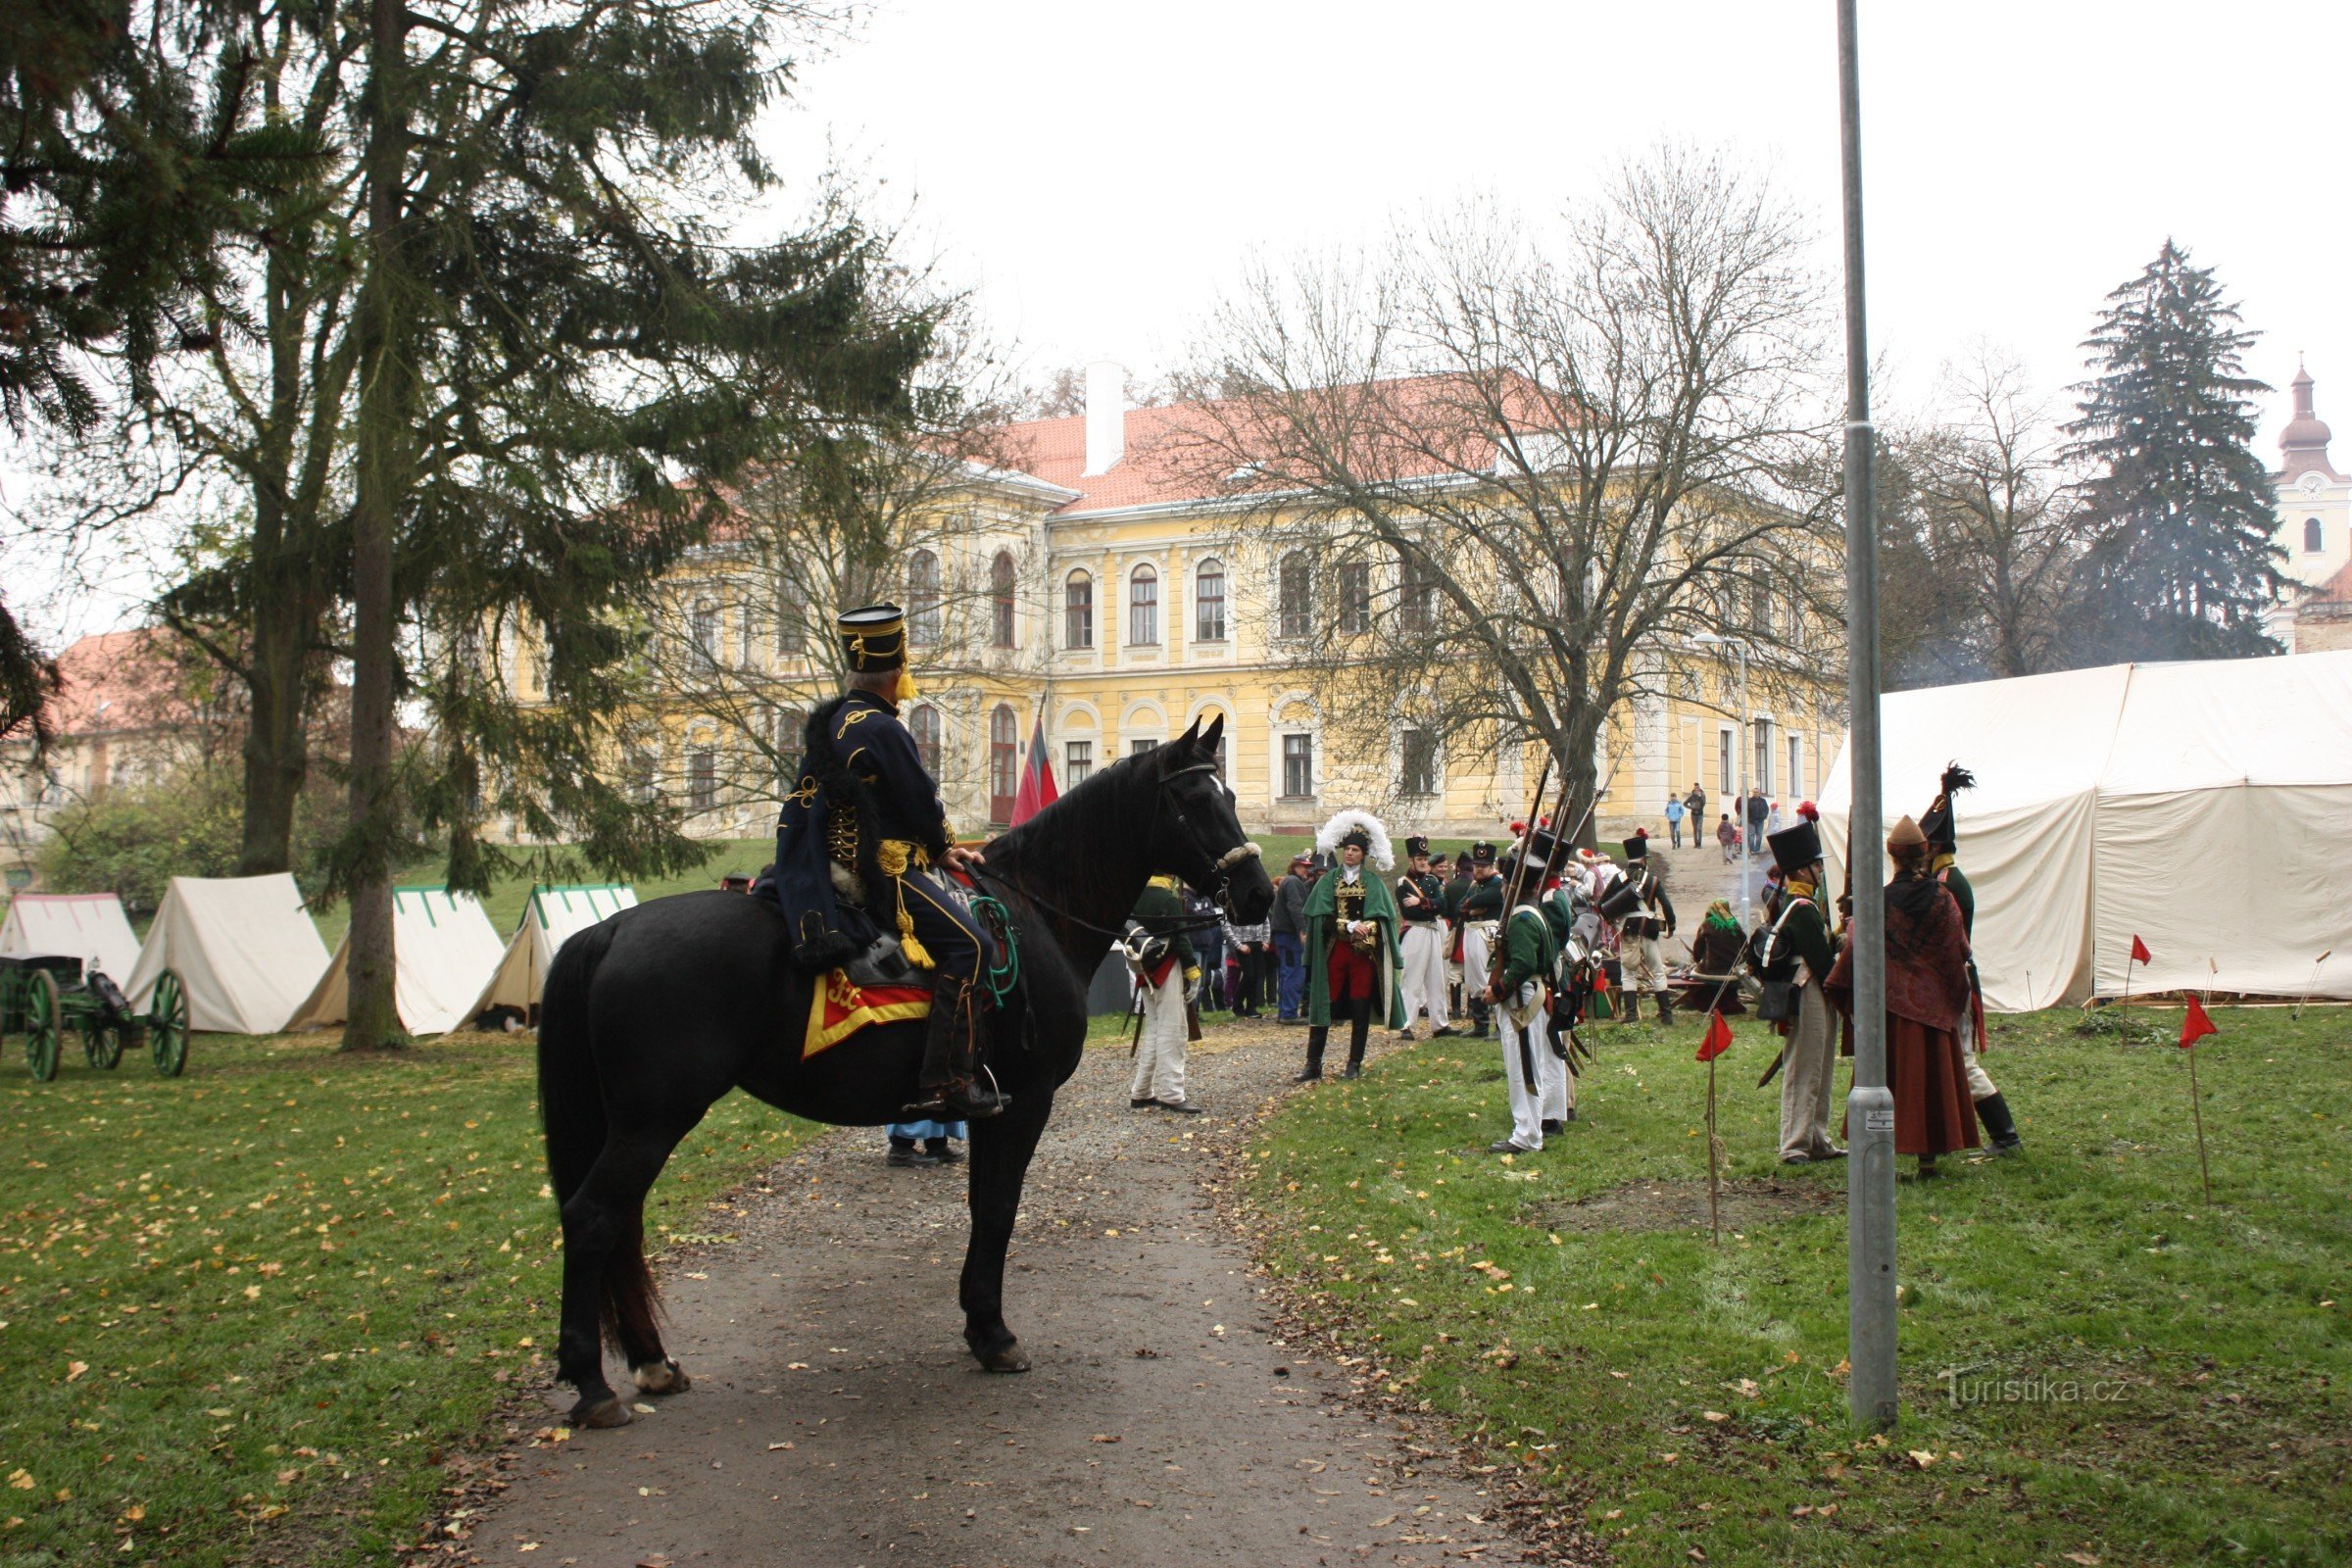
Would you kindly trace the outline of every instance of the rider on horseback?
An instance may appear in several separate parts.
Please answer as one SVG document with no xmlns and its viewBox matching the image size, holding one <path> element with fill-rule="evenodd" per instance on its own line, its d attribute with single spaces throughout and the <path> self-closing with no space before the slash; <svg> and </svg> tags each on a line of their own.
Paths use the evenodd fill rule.
<svg viewBox="0 0 2352 1568">
<path fill-rule="evenodd" d="M 979 853 L 954 845 L 939 792 L 898 711 L 917 692 L 906 666 L 906 625 L 899 606 L 877 605 L 845 612 L 836 621 L 849 671 L 845 696 L 816 708 L 806 726 L 807 757 L 780 817 L 773 888 L 792 930 L 796 962 L 815 975 L 866 955 L 885 932 L 896 934 L 901 956 L 915 968 L 931 970 L 932 1004 L 916 1102 L 906 1106 L 902 1119 L 980 1119 L 1001 1113 L 1006 1099 L 979 1076 L 973 1037 L 982 938 L 963 900 L 938 873 L 983 860 Z"/>
</svg>

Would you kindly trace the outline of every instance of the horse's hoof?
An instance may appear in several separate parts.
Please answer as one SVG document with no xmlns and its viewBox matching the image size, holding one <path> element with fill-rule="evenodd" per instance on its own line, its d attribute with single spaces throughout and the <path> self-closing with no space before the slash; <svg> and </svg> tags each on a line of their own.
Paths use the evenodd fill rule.
<svg viewBox="0 0 2352 1568">
<path fill-rule="evenodd" d="M 628 1425 L 633 1418 L 628 1408 L 614 1396 L 608 1394 L 598 1398 L 582 1397 L 570 1412 L 569 1425 L 583 1429 L 610 1429 Z"/>
<path fill-rule="evenodd" d="M 983 1370 L 995 1374 L 1011 1374 L 1024 1373 L 1031 1369 L 1031 1362 L 1021 1348 L 1017 1341 L 1008 1341 L 1002 1346 L 984 1348 L 976 1346 L 971 1349 Z"/>
<path fill-rule="evenodd" d="M 638 1391 L 650 1396 L 665 1396 L 686 1392 L 691 1386 L 691 1381 L 675 1359 L 667 1358 L 631 1369 Z"/>
</svg>

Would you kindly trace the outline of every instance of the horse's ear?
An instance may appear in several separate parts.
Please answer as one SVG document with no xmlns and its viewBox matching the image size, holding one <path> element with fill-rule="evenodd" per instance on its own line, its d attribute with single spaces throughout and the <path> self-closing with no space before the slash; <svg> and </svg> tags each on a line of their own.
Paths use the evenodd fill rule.
<svg viewBox="0 0 2352 1568">
<path fill-rule="evenodd" d="M 1221 738 L 1225 721 L 1224 713 L 1219 712 L 1212 720 L 1207 730 L 1200 736 L 1200 748 L 1203 754 L 1213 756 Z"/>
<path fill-rule="evenodd" d="M 1197 717 L 1184 733 L 1176 740 L 1174 749 L 1180 751 L 1189 751 L 1197 748 L 1200 728 L 1199 720 Z"/>
</svg>

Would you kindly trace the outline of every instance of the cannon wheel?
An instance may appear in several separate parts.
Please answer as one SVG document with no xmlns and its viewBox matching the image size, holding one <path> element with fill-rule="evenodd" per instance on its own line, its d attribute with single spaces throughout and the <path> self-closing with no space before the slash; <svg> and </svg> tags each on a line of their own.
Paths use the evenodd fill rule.
<svg viewBox="0 0 2352 1568">
<path fill-rule="evenodd" d="M 24 999 L 24 1020 L 26 1036 L 26 1056 L 33 1078 L 43 1083 L 55 1078 L 58 1068 L 61 1039 L 60 1016 L 62 1009 L 59 990 L 53 975 L 45 970 L 36 970 L 30 976 Z"/>
<path fill-rule="evenodd" d="M 100 1015 L 84 1018 L 77 1026 L 87 1060 L 92 1067 L 109 1071 L 118 1066 L 122 1055 L 124 1043 L 121 1025 L 112 1018 Z"/>
<path fill-rule="evenodd" d="M 188 1005 L 184 988 L 175 971 L 166 968 L 160 974 L 152 997 L 147 1025 L 149 1047 L 156 1069 L 165 1077 L 177 1077 L 185 1066 L 188 1037 Z"/>
</svg>

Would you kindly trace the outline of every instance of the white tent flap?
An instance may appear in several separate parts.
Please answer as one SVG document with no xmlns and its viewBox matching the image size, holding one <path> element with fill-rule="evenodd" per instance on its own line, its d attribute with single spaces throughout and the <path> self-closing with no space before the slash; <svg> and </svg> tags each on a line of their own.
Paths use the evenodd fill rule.
<svg viewBox="0 0 2352 1568">
<path fill-rule="evenodd" d="M 264 1034 L 279 1032 L 327 964 L 327 952 L 290 873 L 224 879 L 174 877 L 124 988 L 135 1007 L 146 1007 L 159 973 L 168 966 L 180 976 L 189 1000 L 192 1029 Z"/>
<path fill-rule="evenodd" d="M 121 983 L 134 970 L 140 948 L 117 894 L 49 895 L 18 894 L 0 924 L 0 955 L 60 955 L 77 957 Z"/>
<path fill-rule="evenodd" d="M 1958 797 L 1959 861 L 1977 892 L 1976 951 L 1988 1007 L 2005 1012 L 2120 994 L 2129 988 L 2352 998 L 2352 899 L 2343 895 L 2340 869 L 2352 857 L 2352 651 L 2267 659 L 2130 665 L 1893 694 L 1884 699 L 1882 762 L 1886 815 L 1917 814 L 1932 801 L 1942 765 L 1955 758 L 1976 772 L 1980 787 Z M 1824 840 L 1834 861 L 1841 861 L 1851 797 L 1843 749 L 1822 794 Z M 2135 935 L 2154 956 L 2150 965 L 2128 965 Z"/>
<path fill-rule="evenodd" d="M 523 916 L 490 979 L 465 1015 L 468 1020 L 494 1006 L 508 1006 L 524 1013 L 540 1001 L 547 970 L 564 942 L 570 936 L 638 902 L 633 888 L 622 884 L 536 886 L 527 904 Z"/>
<path fill-rule="evenodd" d="M 485 912 L 471 894 L 452 894 L 444 888 L 411 888 L 394 891 L 395 1000 L 402 1026 L 415 1035 L 447 1033 L 471 1016 L 466 1007 L 500 961 L 501 945 Z M 344 1021 L 348 1015 L 349 932 L 325 970 L 287 1027 L 292 1030 L 322 1027 Z"/>
</svg>

